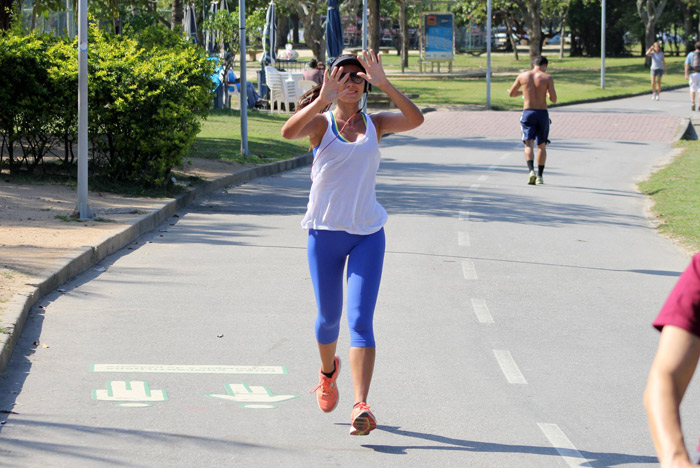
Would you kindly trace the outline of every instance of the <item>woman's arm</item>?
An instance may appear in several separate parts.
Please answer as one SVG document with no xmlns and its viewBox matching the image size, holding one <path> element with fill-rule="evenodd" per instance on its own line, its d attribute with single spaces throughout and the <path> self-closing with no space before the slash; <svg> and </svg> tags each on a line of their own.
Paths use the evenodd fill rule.
<svg viewBox="0 0 700 468">
<path fill-rule="evenodd" d="M 289 118 L 282 127 L 281 132 L 283 137 L 290 140 L 309 137 L 312 146 L 317 146 L 320 142 L 326 129 L 326 119 L 320 114 L 328 105 L 349 91 L 342 88 L 349 78 L 349 75 L 339 80 L 338 77 L 342 76 L 343 67 L 338 67 L 327 73 L 318 97 L 310 104 L 297 112 Z"/>
<path fill-rule="evenodd" d="M 373 116 L 373 121 L 377 130 L 377 134 L 380 139 L 383 134 L 410 130 L 419 126 L 423 123 L 424 118 L 422 113 L 415 104 L 392 84 L 388 81 L 381 62 L 381 54 L 377 55 L 373 50 L 367 51 L 365 49 L 359 59 L 367 73 L 357 73 L 370 83 L 384 91 L 401 113 L 391 112 L 385 112 L 379 113 Z"/>
</svg>

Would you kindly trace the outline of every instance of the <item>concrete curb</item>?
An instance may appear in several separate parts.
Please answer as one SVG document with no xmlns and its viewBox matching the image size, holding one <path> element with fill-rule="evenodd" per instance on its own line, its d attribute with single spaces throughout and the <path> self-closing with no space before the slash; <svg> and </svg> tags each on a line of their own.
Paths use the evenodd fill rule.
<svg viewBox="0 0 700 468">
<path fill-rule="evenodd" d="M 675 136 L 674 141 L 683 140 L 698 140 L 698 136 L 694 126 L 691 118 L 683 118 L 679 130 Z"/>
<path fill-rule="evenodd" d="M 86 246 L 57 262 L 53 271 L 47 271 L 31 291 L 17 294 L 8 302 L 4 321 L 9 322 L 7 333 L 0 334 L 0 375 L 2 375 L 10 362 L 12 354 L 19 340 L 30 310 L 41 298 L 76 276 L 84 272 L 109 255 L 123 248 L 144 234 L 158 227 L 177 212 L 198 198 L 219 189 L 229 186 L 242 184 L 256 178 L 267 176 L 311 164 L 313 156 L 309 153 L 286 160 L 244 169 L 227 176 L 196 186 L 172 200 L 164 202 L 161 207 L 143 216 L 122 230 L 108 235 L 93 246 Z"/>
</svg>

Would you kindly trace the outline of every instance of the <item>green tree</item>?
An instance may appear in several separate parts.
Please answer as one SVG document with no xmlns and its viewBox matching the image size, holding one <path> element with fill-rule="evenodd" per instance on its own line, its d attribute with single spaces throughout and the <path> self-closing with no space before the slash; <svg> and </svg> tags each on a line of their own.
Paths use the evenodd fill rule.
<svg viewBox="0 0 700 468">
<path fill-rule="evenodd" d="M 507 25 L 509 30 L 521 38 L 528 37 L 529 53 L 531 60 L 536 56 L 541 54 L 542 46 L 545 39 L 561 32 L 561 28 L 571 0 L 492 0 L 492 11 L 494 18 L 494 23 Z M 477 0 L 463 0 L 462 3 L 466 11 L 479 22 L 485 23 L 486 11 L 485 1 Z"/>
<path fill-rule="evenodd" d="M 636 0 L 637 10 L 645 28 L 645 48 L 649 48 L 655 40 L 656 36 L 656 31 L 655 27 L 665 8 L 667 0 Z"/>
</svg>

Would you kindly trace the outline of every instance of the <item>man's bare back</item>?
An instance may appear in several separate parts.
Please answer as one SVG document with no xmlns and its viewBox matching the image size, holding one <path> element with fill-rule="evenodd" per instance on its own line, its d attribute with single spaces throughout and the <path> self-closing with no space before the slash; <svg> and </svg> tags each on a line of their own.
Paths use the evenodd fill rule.
<svg viewBox="0 0 700 468">
<path fill-rule="evenodd" d="M 541 66 L 535 65 L 533 69 L 519 74 L 509 91 L 509 96 L 514 97 L 522 95 L 524 99 L 523 109 L 543 110 L 547 109 L 547 95 L 551 102 L 555 103 L 557 99 L 553 78 L 545 72 L 547 65 Z"/>
</svg>

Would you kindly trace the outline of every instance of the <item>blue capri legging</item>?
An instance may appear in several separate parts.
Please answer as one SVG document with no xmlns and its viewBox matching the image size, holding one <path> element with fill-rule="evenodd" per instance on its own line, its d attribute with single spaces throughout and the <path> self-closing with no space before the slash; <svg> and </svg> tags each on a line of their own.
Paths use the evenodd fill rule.
<svg viewBox="0 0 700 468">
<path fill-rule="evenodd" d="M 343 231 L 309 230 L 308 245 L 308 260 L 318 308 L 318 312 L 315 327 L 317 341 L 322 344 L 329 344 L 338 339 L 343 303 L 343 273 L 347 258 L 347 314 L 351 340 L 350 347 L 375 347 L 373 328 L 373 317 L 381 279 L 385 246 L 385 237 L 383 228 L 377 232 L 369 235 L 355 235 Z"/>
</svg>

